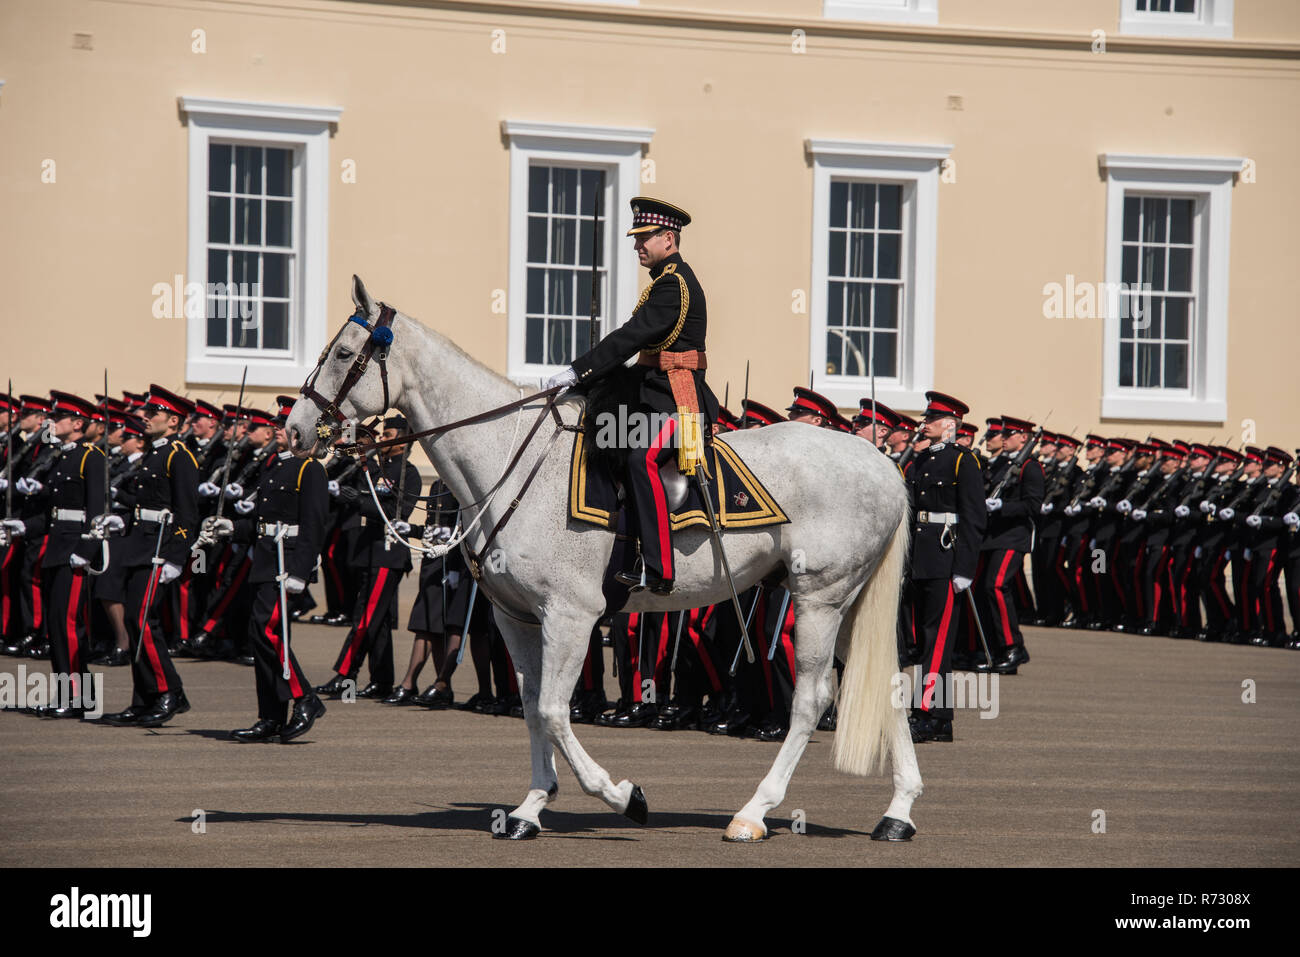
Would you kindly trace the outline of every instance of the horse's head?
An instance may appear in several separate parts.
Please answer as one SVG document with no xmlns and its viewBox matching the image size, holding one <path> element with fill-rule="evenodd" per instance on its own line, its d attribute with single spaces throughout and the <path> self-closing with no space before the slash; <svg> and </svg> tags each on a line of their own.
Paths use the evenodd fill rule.
<svg viewBox="0 0 1300 957">
<path fill-rule="evenodd" d="M 399 393 L 400 384 L 390 372 L 389 357 L 395 347 L 393 323 L 399 314 L 393 308 L 372 299 L 360 278 L 354 275 L 352 294 L 356 310 L 321 354 L 317 366 L 300 390 L 301 398 L 295 405 L 285 424 L 292 450 L 323 454 L 333 440 L 338 437 L 349 419 L 357 420 L 384 413 Z"/>
</svg>

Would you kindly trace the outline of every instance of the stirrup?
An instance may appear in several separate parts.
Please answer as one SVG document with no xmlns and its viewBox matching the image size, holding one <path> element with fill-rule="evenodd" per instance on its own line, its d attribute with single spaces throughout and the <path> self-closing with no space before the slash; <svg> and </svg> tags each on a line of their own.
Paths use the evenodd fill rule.
<svg viewBox="0 0 1300 957">
<path fill-rule="evenodd" d="M 637 562 L 631 572 L 621 570 L 614 575 L 615 580 L 624 585 L 628 586 L 631 592 L 643 591 L 647 587 L 646 570 L 644 562 L 639 556 Z M 636 567 L 639 566 L 639 573 Z"/>
</svg>

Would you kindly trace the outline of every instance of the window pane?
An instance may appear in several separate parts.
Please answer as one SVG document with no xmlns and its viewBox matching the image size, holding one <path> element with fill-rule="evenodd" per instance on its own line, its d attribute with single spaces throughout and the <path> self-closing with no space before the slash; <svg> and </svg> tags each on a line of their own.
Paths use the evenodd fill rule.
<svg viewBox="0 0 1300 957">
<path fill-rule="evenodd" d="M 235 207 L 234 240 L 236 244 L 260 246 L 262 242 L 261 221 L 261 201 L 252 199 L 237 199 Z"/>
<path fill-rule="evenodd" d="M 547 363 L 552 364 L 567 364 L 573 357 L 571 349 L 571 323 L 567 321 L 548 321 L 547 351 Z"/>
<path fill-rule="evenodd" d="M 847 209 L 848 183 L 841 181 L 833 181 L 831 185 L 830 210 L 830 226 L 835 227 L 842 227 L 846 226 Z"/>
<path fill-rule="evenodd" d="M 873 325 L 878 329 L 883 328 L 894 329 L 898 328 L 898 295 L 900 287 L 887 284 L 878 284 L 873 289 L 874 305 Z"/>
<path fill-rule="evenodd" d="M 1167 339 L 1185 340 L 1189 338 L 1188 312 L 1189 300 L 1177 297 L 1171 297 L 1165 301 L 1164 336 Z"/>
<path fill-rule="evenodd" d="M 262 192 L 262 149 L 258 147 L 238 146 L 235 150 L 235 192 L 259 194 Z"/>
<path fill-rule="evenodd" d="M 554 168 L 552 172 L 552 202 L 551 213 L 556 214 L 562 214 L 573 215 L 577 209 L 577 171 L 573 169 Z"/>
<path fill-rule="evenodd" d="M 1130 387 L 1134 386 L 1133 365 L 1134 345 L 1129 342 L 1121 342 L 1120 346 L 1119 375 L 1119 386 L 1124 387 Z"/>
<path fill-rule="evenodd" d="M 845 266 L 846 260 L 846 248 L 847 234 L 843 232 L 832 231 L 829 238 L 828 267 L 828 275 L 838 277 L 847 275 Z"/>
<path fill-rule="evenodd" d="M 827 358 L 827 375 L 840 375 L 842 366 L 841 355 L 843 347 L 843 340 L 840 330 L 828 330 L 826 350 Z"/>
<path fill-rule="evenodd" d="M 232 299 L 230 322 L 232 333 L 232 347 L 241 348 L 257 348 L 258 340 L 257 303 L 253 300 L 245 299 Z"/>
<path fill-rule="evenodd" d="M 882 185 L 878 187 L 879 229 L 901 229 L 901 215 L 902 187 L 898 185 Z"/>
<path fill-rule="evenodd" d="M 551 219 L 551 237 L 550 262 L 558 264 L 572 264 L 576 262 L 575 250 L 576 242 L 576 222 L 571 219 Z"/>
<path fill-rule="evenodd" d="M 581 270 L 576 273 L 576 312 L 580 315 L 589 315 L 592 291 L 591 284 L 591 274 L 589 270 Z"/>
<path fill-rule="evenodd" d="M 545 270 L 538 268 L 527 268 L 527 290 L 526 313 L 533 315 L 539 314 L 545 311 Z M 540 329 L 538 335 L 538 347 L 540 351 Z"/>
<path fill-rule="evenodd" d="M 1188 346 L 1179 344 L 1169 344 L 1164 347 L 1164 387 L 1169 388 L 1176 388 L 1183 389 L 1188 387 Z"/>
<path fill-rule="evenodd" d="M 526 257 L 526 261 L 530 263 L 546 263 L 546 239 L 547 233 L 545 216 L 530 216 L 528 218 L 528 241 Z"/>
<path fill-rule="evenodd" d="M 1169 253 L 1169 280 L 1168 289 L 1175 291 L 1190 292 L 1192 287 L 1192 250 L 1188 248 L 1170 248 Z"/>
<path fill-rule="evenodd" d="M 232 147 L 228 144 L 209 143 L 209 191 L 230 192 L 230 168 Z"/>
<path fill-rule="evenodd" d="M 232 264 L 232 274 L 229 281 L 236 284 L 246 284 L 250 286 L 259 281 L 259 274 L 258 253 L 233 252 L 231 256 Z"/>
<path fill-rule="evenodd" d="M 592 257 L 593 225 L 591 218 L 584 218 L 579 222 L 578 255 L 579 264 L 590 268 Z M 604 265 L 603 250 L 604 230 L 600 229 L 596 237 L 596 253 L 597 261 L 600 265 Z"/>
<path fill-rule="evenodd" d="M 591 348 L 590 333 L 591 322 L 589 318 L 580 318 L 573 323 L 574 335 L 573 347 L 574 351 L 565 361 L 571 361 L 579 355 L 586 353 Z"/>
<path fill-rule="evenodd" d="M 848 275 L 854 277 L 869 277 L 873 276 L 874 260 L 874 232 L 850 233 Z"/>
<path fill-rule="evenodd" d="M 851 283 L 848 288 L 848 312 L 845 325 L 856 327 L 865 327 L 869 325 L 870 311 L 870 297 L 872 286 L 866 283 Z"/>
<path fill-rule="evenodd" d="M 1193 200 L 1187 199 L 1173 199 L 1171 203 L 1171 219 L 1170 242 L 1188 244 L 1192 243 Z"/>
<path fill-rule="evenodd" d="M 528 316 L 526 323 L 525 362 L 532 364 L 542 364 L 544 359 L 543 345 L 544 339 L 543 335 L 544 321 L 540 316 Z"/>
<path fill-rule="evenodd" d="M 1140 200 L 1134 196 L 1126 196 L 1123 203 L 1123 242 L 1136 242 L 1139 237 L 1139 212 Z"/>
<path fill-rule="evenodd" d="M 572 273 L 566 270 L 548 270 L 548 285 L 546 311 L 549 315 L 569 316 L 573 315 L 573 304 Z"/>
<path fill-rule="evenodd" d="M 269 195 L 287 197 L 292 195 L 292 151 L 288 149 L 276 148 L 267 148 L 266 153 L 267 186 L 266 191 Z"/>
<path fill-rule="evenodd" d="M 1142 201 L 1143 207 L 1143 242 L 1150 243 L 1163 243 L 1166 239 L 1166 215 L 1168 200 L 1156 198 L 1146 198 Z"/>
<path fill-rule="evenodd" d="M 849 330 L 846 335 L 845 364 L 841 374 L 853 376 L 864 376 L 869 374 L 868 369 L 869 343 L 870 333 L 866 330 Z"/>
<path fill-rule="evenodd" d="M 206 282 L 211 283 L 225 283 L 227 279 L 227 251 L 209 249 Z"/>
<path fill-rule="evenodd" d="M 594 215 L 595 207 L 595 198 L 598 190 L 599 170 L 582 170 L 580 175 L 581 183 L 581 198 L 582 202 L 581 215 L 589 219 Z"/>
<path fill-rule="evenodd" d="M 266 237 L 266 245 L 271 246 L 288 247 L 292 245 L 292 203 L 288 201 L 281 201 L 271 200 L 266 202 L 266 216 L 267 220 Z"/>
<path fill-rule="evenodd" d="M 1159 248 L 1143 247 L 1142 253 L 1140 282 L 1150 284 L 1151 289 L 1161 291 L 1165 289 L 1165 249 Z"/>
<path fill-rule="evenodd" d="M 208 242 L 230 244 L 230 199 L 226 197 L 208 196 Z"/>
<path fill-rule="evenodd" d="M 875 225 L 875 184 L 863 183 L 852 183 L 850 189 L 850 224 L 853 228 L 864 229 L 872 229 Z"/>
<path fill-rule="evenodd" d="M 1138 279 L 1138 262 L 1139 246 L 1124 246 L 1122 250 L 1122 269 L 1121 278 L 1123 283 L 1129 286 L 1137 285 Z"/>
<path fill-rule="evenodd" d="M 529 181 L 528 212 L 543 213 L 547 212 L 547 206 L 549 179 L 549 168 L 541 165 L 534 165 L 529 167 Z"/>
<path fill-rule="evenodd" d="M 875 274 L 877 278 L 885 278 L 896 279 L 901 278 L 900 269 L 900 254 L 901 236 L 897 234 L 881 234 L 878 238 L 878 262 L 877 269 Z"/>
<path fill-rule="evenodd" d="M 844 296 L 845 282 L 829 281 L 828 286 L 827 319 L 828 326 L 839 326 L 843 324 L 844 302 Z"/>
<path fill-rule="evenodd" d="M 1134 338 L 1145 339 L 1157 338 L 1159 334 L 1160 324 L 1159 316 L 1162 297 L 1150 295 L 1137 295 L 1130 297 L 1129 304 Z"/>
<path fill-rule="evenodd" d="M 1147 388 L 1160 386 L 1160 345 L 1148 343 L 1138 343 L 1137 348 L 1137 368 L 1136 375 L 1138 387 Z"/>
<path fill-rule="evenodd" d="M 874 336 L 874 350 L 871 358 L 877 376 L 893 377 L 898 375 L 898 334 L 890 332 L 876 332 Z"/>
<path fill-rule="evenodd" d="M 227 344 L 226 319 L 217 317 L 215 308 L 210 308 L 207 323 L 206 343 L 208 347 L 224 348 Z"/>
<path fill-rule="evenodd" d="M 262 306 L 262 347 L 268 349 L 288 349 L 289 345 L 288 326 L 288 303 L 264 302 Z"/>
<path fill-rule="evenodd" d="M 263 257 L 262 266 L 262 296 L 273 298 L 289 298 L 289 255 L 285 254 L 265 253 Z"/>
</svg>

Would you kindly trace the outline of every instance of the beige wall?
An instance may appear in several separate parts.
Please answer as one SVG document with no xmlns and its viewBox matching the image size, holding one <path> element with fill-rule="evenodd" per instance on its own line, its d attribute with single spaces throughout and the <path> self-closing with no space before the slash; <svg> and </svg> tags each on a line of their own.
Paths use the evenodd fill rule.
<svg viewBox="0 0 1300 957">
<path fill-rule="evenodd" d="M 330 144 L 329 335 L 350 312 L 349 279 L 357 271 L 374 294 L 443 330 L 490 365 L 506 368 L 506 318 L 490 311 L 492 291 L 507 287 L 508 154 L 499 129 L 503 119 L 653 127 L 657 182 L 643 190 L 678 202 L 696 216 L 683 247 L 710 295 L 710 381 L 738 395 L 749 358 L 752 397 L 778 406 L 808 375 L 809 317 L 790 314 L 791 291 L 810 285 L 812 170 L 803 148 L 806 137 L 953 144 L 958 182 L 939 187 L 936 387 L 968 399 L 977 415 L 1053 413 L 1050 426 L 1136 435 L 1225 437 L 1225 424 L 1098 423 L 1102 342 L 1100 321 L 1042 319 L 1042 286 L 1067 275 L 1104 279 L 1105 191 L 1096 158 L 1103 151 L 1250 157 L 1259 181 L 1232 189 L 1228 424 L 1254 418 L 1261 441 L 1296 446 L 1298 311 L 1287 280 L 1300 260 L 1295 225 L 1299 221 L 1300 3 L 1237 1 L 1237 37 L 1273 42 L 1272 54 L 1234 57 L 1230 40 L 1206 55 L 1073 51 L 942 40 L 945 25 L 1080 34 L 1117 27 L 1118 0 L 1045 5 L 1024 0 L 942 0 L 935 41 L 899 41 L 866 32 L 819 36 L 820 2 L 765 0 L 746 9 L 807 22 L 808 51 L 791 54 L 788 35 L 764 25 L 750 29 L 695 29 L 637 8 L 599 7 L 599 18 L 461 12 L 451 4 L 264 2 L 262 11 L 198 2 L 179 7 L 77 0 L 8 0 L 0 9 L 0 276 L 6 297 L 0 320 L 16 390 L 95 390 L 106 363 L 114 388 L 160 383 L 210 396 L 235 388 L 184 382 L 184 322 L 151 318 L 152 285 L 185 271 L 187 143 L 177 95 L 339 106 L 345 111 Z M 507 29 L 507 54 L 491 53 L 489 31 Z M 190 52 L 190 31 L 207 30 L 207 54 Z M 339 182 L 339 163 L 356 160 L 357 183 Z M 57 161 L 57 184 L 41 183 L 41 162 Z M 93 51 L 73 50 L 73 33 L 93 33 Z M 963 97 L 963 111 L 947 109 L 950 94 Z"/>
</svg>

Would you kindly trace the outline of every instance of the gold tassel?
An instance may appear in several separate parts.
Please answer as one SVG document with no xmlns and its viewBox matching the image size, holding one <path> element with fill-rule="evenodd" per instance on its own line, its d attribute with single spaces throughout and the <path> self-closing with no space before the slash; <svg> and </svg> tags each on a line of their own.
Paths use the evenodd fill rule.
<svg viewBox="0 0 1300 957">
<path fill-rule="evenodd" d="M 677 414 L 680 425 L 680 436 L 678 444 L 678 468 L 682 475 L 687 476 L 694 475 L 696 468 L 703 466 L 707 470 L 704 460 L 704 446 L 700 413 L 692 412 L 682 406 L 678 406 Z"/>
</svg>

